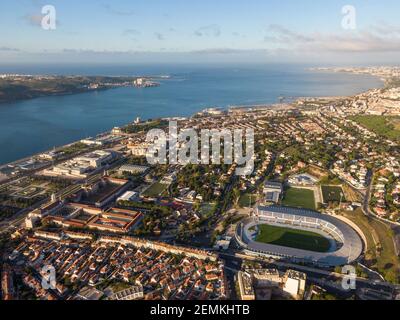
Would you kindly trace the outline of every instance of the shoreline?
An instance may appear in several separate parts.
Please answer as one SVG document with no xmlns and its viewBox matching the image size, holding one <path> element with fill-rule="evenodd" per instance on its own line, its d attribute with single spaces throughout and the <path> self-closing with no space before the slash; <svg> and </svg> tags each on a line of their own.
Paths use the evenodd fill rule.
<svg viewBox="0 0 400 320">
<path fill-rule="evenodd" d="M 340 73 L 344 74 L 348 74 L 364 76 L 369 76 L 377 78 L 379 81 L 383 82 L 385 88 L 387 86 L 389 81 L 394 77 L 398 76 L 398 73 L 396 76 L 390 75 L 386 75 L 378 72 L 377 70 L 383 69 L 380 67 L 359 67 L 361 68 L 353 67 L 316 67 L 314 68 L 310 68 L 307 70 L 314 72 L 319 72 L 339 74 Z M 377 88 L 372 88 L 368 90 L 376 89 Z M 388 67 L 388 69 L 392 69 L 392 67 Z M 396 68 L 393 69 L 396 70 Z"/>
<path fill-rule="evenodd" d="M 224 110 L 224 111 L 244 109 L 253 110 L 257 110 L 266 109 L 274 111 L 281 111 L 293 109 L 302 107 L 298 106 L 294 106 L 291 104 L 262 104 L 260 105 L 253 105 L 231 106 L 227 106 L 220 109 Z M 60 145 L 56 146 L 51 149 L 47 149 L 30 155 L 23 158 L 20 158 L 10 162 L 4 163 L 0 163 L 0 170 L 4 168 L 8 167 L 12 165 L 16 165 L 21 162 L 28 161 L 42 154 L 61 149 L 68 147 L 80 142 L 84 138 L 72 141 L 64 145 Z M 151 121 L 159 120 L 164 120 L 180 118 L 189 118 L 187 117 L 161 117 L 152 119 Z M 113 128 L 99 133 L 95 135 L 95 137 L 107 135 L 111 134 Z M 121 128 L 127 127 L 133 123 L 127 123 L 120 127 Z M 195 116 L 199 112 L 194 112 L 190 117 Z M 141 123 L 144 124 L 151 122 L 148 120 Z M 200 112 L 203 112 L 209 108 L 206 108 Z M 1 178 L 0 183 L 2 183 Z M 316 99 L 319 97 L 315 97 Z"/>
<path fill-rule="evenodd" d="M 0 105 L 9 103 L 11 104 L 41 98 L 64 96 L 71 96 L 85 93 L 98 92 L 124 87 L 141 88 L 148 88 L 161 85 L 156 81 L 167 80 L 171 78 L 169 75 L 161 76 L 109 76 L 97 75 L 93 76 L 83 75 L 75 75 L 67 76 L 55 74 L 53 75 L 6 74 L 5 74 L 0 74 Z M 4 93 L 9 90 L 13 91 L 13 87 L 24 87 L 18 93 L 9 95 Z M 31 83 L 36 81 L 42 88 L 38 90 L 36 86 L 30 87 Z M 53 82 L 61 86 L 65 86 L 65 89 L 53 88 Z M 139 85 L 135 81 L 142 80 L 143 84 Z M 67 87 L 72 85 L 72 89 Z"/>
<path fill-rule="evenodd" d="M 340 96 L 335 95 L 329 96 L 312 96 L 306 97 L 302 96 L 292 97 L 287 97 L 293 101 L 288 102 L 276 103 L 241 104 L 235 105 L 228 105 L 217 108 L 227 111 L 231 109 L 244 109 L 253 110 L 266 109 L 279 111 L 282 110 L 301 108 L 301 106 L 295 105 L 295 102 L 301 99 L 346 99 L 362 93 L 363 92 L 352 95 Z M 92 93 L 98 91 L 108 91 L 108 89 L 117 89 L 121 87 L 103 88 L 76 93 L 50 95 L 37 97 L 29 99 L 23 99 L 4 103 L 18 103 L 39 98 L 47 98 L 63 96 L 71 96 L 84 93 Z M 22 158 L 19 158 L 9 162 L 1 163 L 0 161 L 0 169 L 25 161 L 27 161 L 39 155 L 53 150 L 53 148 L 49 149 L 45 149 L 26 156 Z M 83 136 L 78 140 L 74 140 L 64 145 L 60 144 L 55 147 L 57 149 L 65 148 L 78 142 L 85 137 Z M 110 126 L 106 131 L 100 131 L 94 134 L 94 136 L 109 134 L 114 126 Z M 162 80 L 172 78 L 169 76 L 160 76 L 150 77 L 146 76 L 146 79 L 158 79 Z M 167 119 L 172 117 L 154 117 L 153 119 Z M 199 112 L 194 112 L 186 117 L 192 117 Z M 121 127 L 129 126 L 131 122 L 123 124 Z M 367 92 L 376 88 L 371 88 L 364 92 Z M 331 71 L 327 71 L 330 73 L 335 73 Z M 204 107 L 202 111 L 208 108 Z M 318 72 L 317 70 L 312 72 Z M 2 104 L 0 101 L 0 107 Z"/>
</svg>

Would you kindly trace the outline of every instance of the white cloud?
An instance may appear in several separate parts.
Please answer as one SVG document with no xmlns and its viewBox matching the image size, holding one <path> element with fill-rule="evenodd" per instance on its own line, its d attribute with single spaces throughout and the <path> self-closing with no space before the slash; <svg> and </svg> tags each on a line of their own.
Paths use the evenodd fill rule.
<svg viewBox="0 0 400 320">
<path fill-rule="evenodd" d="M 131 16 L 135 14 L 136 13 L 132 10 L 126 10 L 118 9 L 114 7 L 109 4 L 103 4 L 102 6 L 104 7 L 109 14 L 121 16 Z"/>
<path fill-rule="evenodd" d="M 218 37 L 221 35 L 221 31 L 219 26 L 215 24 L 211 25 L 205 26 L 198 28 L 200 29 L 195 30 L 194 34 L 199 37 L 208 36 Z"/>
<path fill-rule="evenodd" d="M 268 50 L 260 49 L 249 50 L 245 49 L 224 48 L 212 48 L 208 49 L 190 51 L 189 53 L 198 54 L 204 54 L 204 55 L 208 54 L 213 55 L 228 55 L 242 54 L 263 53 L 268 53 Z"/>
<path fill-rule="evenodd" d="M 126 29 L 123 31 L 123 35 L 126 36 L 136 36 L 141 34 L 141 32 L 139 30 L 135 29 Z"/>
<path fill-rule="evenodd" d="M 285 43 L 306 42 L 312 42 L 315 40 L 311 37 L 307 36 L 297 33 L 277 24 L 273 24 L 268 27 L 268 33 L 265 37 L 265 41 L 267 41 L 279 43 Z"/>
<path fill-rule="evenodd" d="M 154 34 L 157 39 L 161 41 L 164 40 L 165 40 L 165 39 L 164 35 L 158 32 L 155 32 Z"/>
<path fill-rule="evenodd" d="M 267 30 L 267 34 L 264 39 L 269 44 L 277 45 L 282 49 L 291 49 L 305 51 L 361 52 L 387 52 L 400 51 L 400 28 L 393 27 L 385 25 L 374 26 L 368 30 L 360 30 L 344 31 L 338 34 L 327 34 L 323 33 L 301 34 L 278 25 L 270 25 Z"/>
<path fill-rule="evenodd" d="M 17 48 L 15 48 L 3 46 L 1 48 L 0 46 L 0 51 L 7 52 L 18 52 L 21 51 Z"/>
</svg>

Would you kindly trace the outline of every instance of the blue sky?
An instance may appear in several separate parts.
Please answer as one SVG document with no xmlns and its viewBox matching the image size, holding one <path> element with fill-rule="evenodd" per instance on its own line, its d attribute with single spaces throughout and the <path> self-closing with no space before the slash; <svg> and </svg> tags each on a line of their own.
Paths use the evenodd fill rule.
<svg viewBox="0 0 400 320">
<path fill-rule="evenodd" d="M 47 62 L 92 62 L 215 61 L 307 62 L 312 61 L 347 63 L 354 61 L 369 63 L 396 63 L 400 52 L 400 22 L 398 18 L 400 4 L 398 0 L 313 0 L 204 0 L 200 1 L 180 0 L 116 0 L 110 1 L 78 0 L 0 0 L 0 63 Z M 57 30 L 43 30 L 40 25 L 42 16 L 41 9 L 47 3 L 56 8 Z M 355 6 L 357 28 L 353 30 L 344 30 L 341 24 L 343 16 L 341 10 L 344 5 Z"/>
</svg>

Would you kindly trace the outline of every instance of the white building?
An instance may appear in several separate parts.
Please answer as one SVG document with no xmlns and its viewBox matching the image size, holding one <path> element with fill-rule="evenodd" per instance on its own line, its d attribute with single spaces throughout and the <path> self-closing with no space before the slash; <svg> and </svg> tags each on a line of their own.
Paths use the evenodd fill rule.
<svg viewBox="0 0 400 320">
<path fill-rule="evenodd" d="M 112 135 L 119 135 L 123 133 L 123 130 L 119 127 L 114 127 L 111 132 Z"/>
<path fill-rule="evenodd" d="M 103 145 L 103 142 L 102 141 L 91 138 L 88 138 L 80 140 L 80 142 L 86 145 L 91 146 L 95 145 L 99 146 Z"/>
<path fill-rule="evenodd" d="M 233 237 L 226 236 L 224 237 L 222 237 L 218 238 L 214 245 L 214 249 L 219 250 L 227 250 L 229 248 L 232 238 Z"/>
<path fill-rule="evenodd" d="M 119 201 L 134 201 L 138 199 L 139 197 L 139 193 L 137 192 L 131 191 L 127 191 L 121 196 L 117 199 L 117 203 Z"/>
<path fill-rule="evenodd" d="M 292 270 L 287 270 L 287 271 L 284 277 L 285 281 L 284 288 L 283 287 L 284 292 L 288 293 L 290 296 L 296 299 L 300 299 L 303 297 L 305 290 L 306 278 L 306 274 L 304 273 Z"/>
<path fill-rule="evenodd" d="M 265 202 L 268 203 L 278 203 L 281 197 L 283 191 L 283 187 L 282 183 L 278 182 L 274 182 L 267 181 L 264 185 L 263 192 L 265 196 Z"/>
<path fill-rule="evenodd" d="M 113 156 L 111 152 L 102 150 L 97 150 L 92 152 L 91 152 L 78 157 L 74 158 L 75 161 L 80 162 L 85 162 L 89 164 L 91 166 L 96 168 L 101 166 L 107 162 L 111 160 L 112 160 Z"/>
<path fill-rule="evenodd" d="M 125 164 L 127 165 L 123 165 L 117 170 L 121 173 L 126 172 L 128 172 L 132 174 L 142 174 L 146 173 L 149 169 L 149 167 L 147 166 L 135 165 Z"/>
<path fill-rule="evenodd" d="M 314 185 L 317 183 L 318 179 L 315 177 L 311 175 L 307 174 L 296 174 L 298 175 L 291 176 L 288 181 L 291 184 L 296 185 L 309 186 Z"/>
<path fill-rule="evenodd" d="M 33 229 L 39 219 L 38 217 L 33 216 L 29 216 L 27 217 L 26 217 L 25 221 L 25 225 L 26 229 Z"/>
<path fill-rule="evenodd" d="M 141 286 L 133 286 L 129 288 L 118 292 L 109 297 L 109 300 L 135 300 L 142 299 L 144 296 L 143 291 L 143 287 Z"/>
<path fill-rule="evenodd" d="M 150 144 L 148 143 L 141 143 L 137 144 L 128 144 L 127 148 L 131 150 L 132 155 L 140 157 L 141 156 L 146 156 L 148 148 L 149 148 Z"/>
<path fill-rule="evenodd" d="M 95 151 L 91 152 L 64 162 L 55 166 L 50 170 L 45 170 L 44 173 L 45 174 L 60 176 L 67 176 L 83 178 L 88 176 L 92 172 L 100 168 L 110 162 L 114 157 L 113 153 L 108 151 L 100 150 Z"/>
</svg>

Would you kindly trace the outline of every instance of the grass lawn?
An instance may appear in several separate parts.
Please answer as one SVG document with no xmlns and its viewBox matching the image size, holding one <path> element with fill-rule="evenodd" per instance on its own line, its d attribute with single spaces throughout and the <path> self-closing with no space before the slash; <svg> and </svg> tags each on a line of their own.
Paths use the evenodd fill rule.
<svg viewBox="0 0 400 320">
<path fill-rule="evenodd" d="M 344 193 L 341 187 L 335 186 L 326 186 L 322 185 L 321 188 L 323 196 L 323 199 L 324 203 L 333 202 L 340 202 L 341 198 L 341 192 L 343 195 L 342 201 L 346 201 L 345 196 L 344 198 Z"/>
<path fill-rule="evenodd" d="M 88 148 L 87 145 L 84 144 L 80 142 L 73 144 L 62 149 L 61 151 L 65 153 L 63 154 L 71 154 L 76 153 L 80 151 L 82 151 Z"/>
<path fill-rule="evenodd" d="M 354 116 L 349 118 L 363 126 L 379 135 L 383 136 L 390 139 L 396 140 L 400 141 L 400 134 L 399 117 L 382 116 L 374 115 L 360 115 Z"/>
<path fill-rule="evenodd" d="M 327 252 L 330 247 L 330 241 L 324 237 L 314 232 L 300 230 L 268 225 L 262 224 L 264 225 L 259 225 L 259 233 L 256 238 L 256 241 L 259 242 L 282 246 L 311 251 L 318 252 Z"/>
<path fill-rule="evenodd" d="M 309 209 L 316 210 L 315 203 L 314 193 L 312 190 L 296 188 L 290 188 L 285 191 L 285 194 L 282 203 L 283 205 L 291 207 L 297 207 Z"/>
<path fill-rule="evenodd" d="M 147 189 L 143 194 L 144 196 L 151 197 L 158 197 L 162 192 L 166 190 L 168 186 L 166 184 L 162 184 L 158 182 L 156 182 Z"/>
<path fill-rule="evenodd" d="M 376 270 L 382 274 L 388 282 L 400 283 L 400 259 L 396 256 L 391 229 L 385 224 L 370 217 L 366 217 L 360 209 L 353 212 L 343 212 L 342 214 L 357 224 L 365 235 L 368 245 L 368 250 L 365 256 L 365 263 L 371 268 Z"/>
<path fill-rule="evenodd" d="M 245 193 L 240 196 L 238 204 L 242 208 L 253 207 L 251 206 L 255 205 L 257 199 L 257 195 L 251 194 L 249 193 Z M 250 201 L 251 199 L 251 203 Z"/>
<path fill-rule="evenodd" d="M 216 203 L 202 203 L 199 212 L 200 210 L 200 213 L 203 218 L 207 218 L 211 217 L 211 216 L 215 210 Z"/>
<path fill-rule="evenodd" d="M 113 283 L 109 286 L 112 288 L 114 293 L 117 292 L 127 289 L 131 287 L 132 286 L 124 282 L 116 282 L 114 283 Z"/>
<path fill-rule="evenodd" d="M 377 232 L 379 238 L 379 242 L 377 250 L 377 258 L 376 267 L 384 276 L 387 281 L 399 283 L 400 281 L 400 258 L 396 255 L 393 240 L 393 236 L 390 229 L 387 225 L 380 221 L 375 220 L 371 220 L 370 223 L 371 227 Z"/>
</svg>

